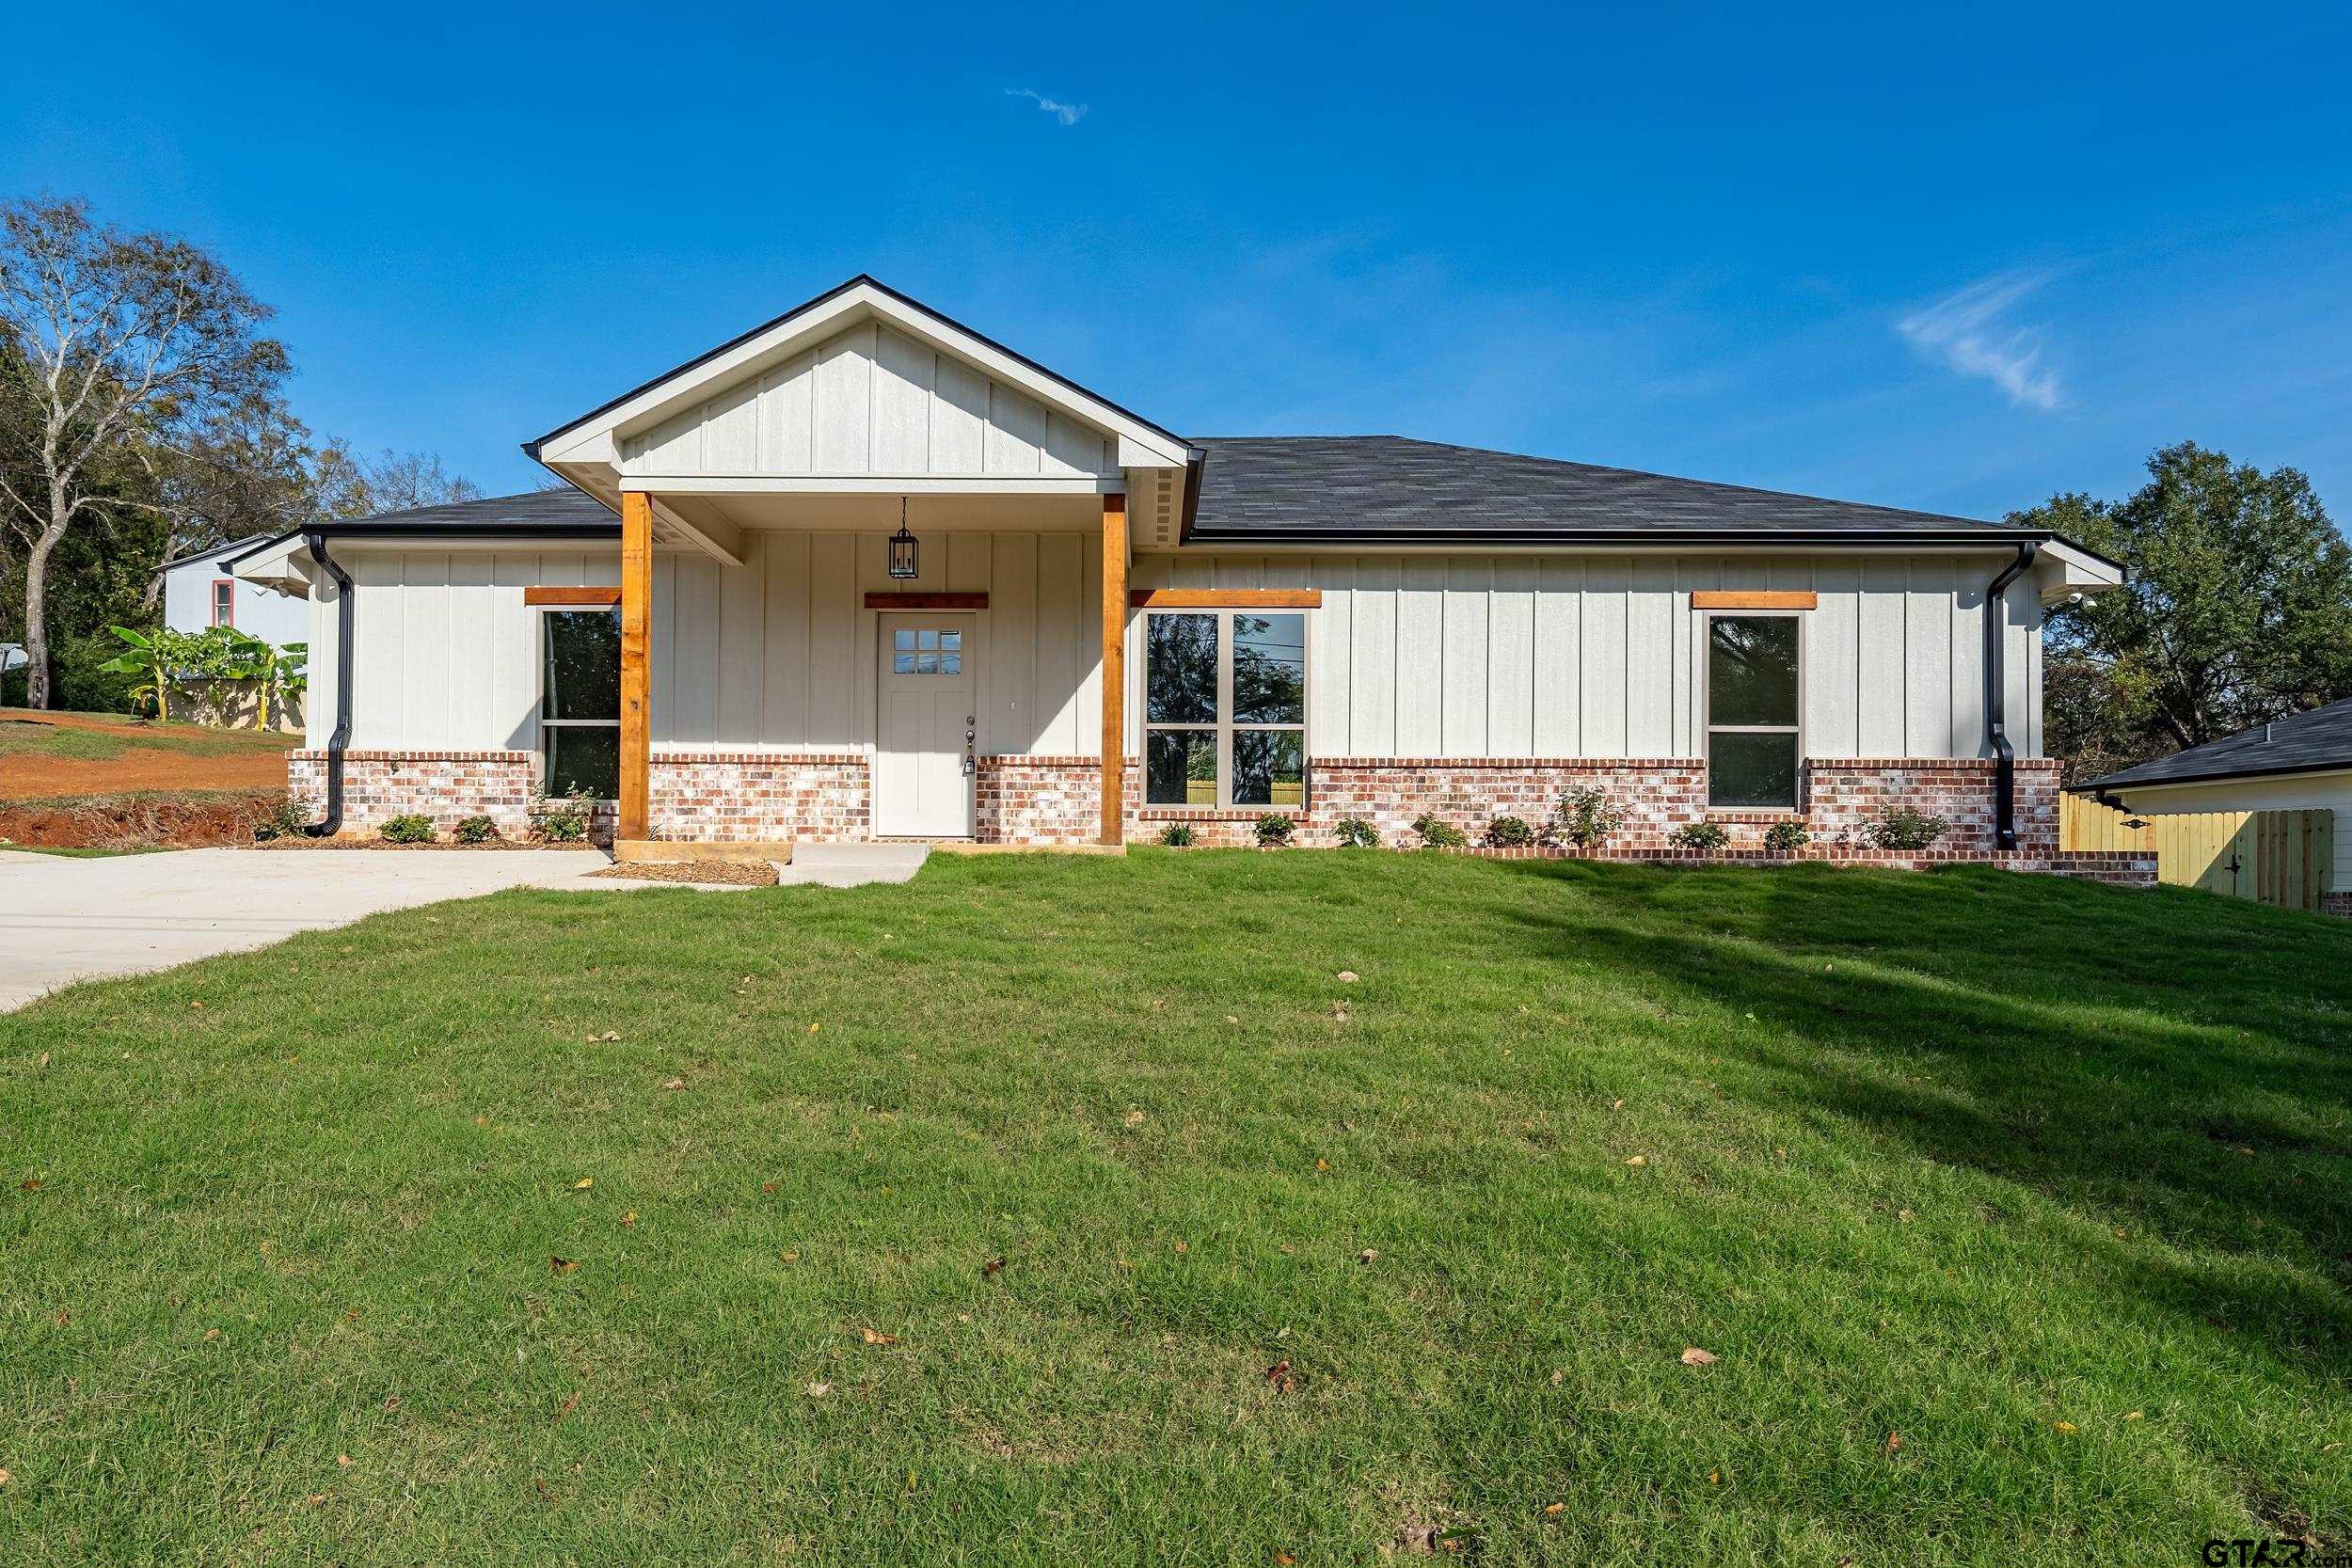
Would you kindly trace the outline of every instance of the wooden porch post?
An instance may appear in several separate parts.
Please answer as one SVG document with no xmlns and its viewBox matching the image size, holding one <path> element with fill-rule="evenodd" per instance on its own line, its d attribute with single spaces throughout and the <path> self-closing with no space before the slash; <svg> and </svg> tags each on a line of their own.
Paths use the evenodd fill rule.
<svg viewBox="0 0 2352 1568">
<path fill-rule="evenodd" d="M 1124 631 L 1127 611 L 1128 525 L 1124 494 L 1109 494 L 1103 499 L 1102 665 L 1101 840 L 1105 846 L 1123 844 Z"/>
<path fill-rule="evenodd" d="M 649 839 L 649 678 L 648 664 L 651 574 L 651 499 L 646 493 L 629 492 L 622 497 L 619 792 L 616 839 L 638 841 Z"/>
</svg>

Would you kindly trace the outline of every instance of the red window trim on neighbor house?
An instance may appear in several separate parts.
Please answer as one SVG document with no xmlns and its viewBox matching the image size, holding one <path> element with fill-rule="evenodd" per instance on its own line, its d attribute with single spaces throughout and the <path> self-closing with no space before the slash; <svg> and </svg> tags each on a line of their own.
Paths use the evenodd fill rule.
<svg viewBox="0 0 2352 1568">
<path fill-rule="evenodd" d="M 219 578 L 212 580 L 211 625 L 234 626 L 234 578 Z M 230 592 L 224 595 L 221 591 L 225 586 Z"/>
</svg>

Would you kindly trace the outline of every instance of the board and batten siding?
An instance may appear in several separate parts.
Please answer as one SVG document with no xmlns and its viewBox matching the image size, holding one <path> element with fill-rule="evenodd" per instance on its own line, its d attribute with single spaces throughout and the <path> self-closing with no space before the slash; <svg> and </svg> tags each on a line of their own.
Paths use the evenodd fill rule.
<svg viewBox="0 0 2352 1568">
<path fill-rule="evenodd" d="M 628 475 L 720 476 L 723 475 L 1097 478 L 1115 473 L 1116 445 L 1104 435 L 957 358 L 876 323 L 855 326 L 763 374 L 747 379 L 624 443 L 622 470 Z"/>
<path fill-rule="evenodd" d="M 1136 587 L 1321 589 L 1322 609 L 1309 613 L 1309 746 L 1321 756 L 1695 756 L 1704 751 L 1704 650 L 1693 589 L 1808 589 L 1820 596 L 1804 619 L 1804 747 L 1813 757 L 1984 756 L 1982 592 L 1996 564 L 1940 557 L 1807 559 L 1518 556 L 1144 557 L 1132 566 Z M 987 591 L 991 609 L 974 617 L 980 751 L 991 753 L 1094 755 L 1100 727 L 1099 540 L 1093 533 L 941 531 L 924 536 L 917 579 L 890 579 L 882 534 L 749 531 L 741 568 L 696 555 L 656 555 L 650 646 L 652 733 L 656 749 L 768 748 L 831 751 L 866 747 L 874 732 L 877 613 L 862 608 L 866 591 Z M 536 749 L 540 641 L 524 588 L 616 583 L 614 553 L 351 549 L 347 557 L 358 586 L 353 747 L 373 750 Z M 2019 755 L 2041 755 L 2039 603 L 2024 584 L 2008 595 L 2008 710 Z M 334 617 L 331 598 L 313 604 L 311 745 L 322 745 L 333 721 Z M 1139 750 L 1143 644 L 1139 615 L 1130 628 L 1130 754 Z"/>
<path fill-rule="evenodd" d="M 1100 538 L 1092 533 L 936 532 L 924 539 L 917 578 L 890 578 L 885 537 L 875 533 L 747 531 L 745 565 L 732 568 L 702 555 L 656 555 L 649 644 L 651 728 L 655 751 L 748 748 L 828 752 L 865 747 L 873 736 L 878 613 L 862 607 L 867 591 L 987 591 L 991 610 L 960 621 L 974 626 L 979 669 L 979 749 L 989 752 L 1071 755 L 1100 752 Z M 616 584 L 617 553 L 346 550 L 356 584 L 354 750 L 537 749 L 542 611 L 522 602 L 526 587 Z M 325 673 L 314 689 L 310 744 L 321 747 L 332 726 L 335 606 L 324 588 L 314 601 L 311 669 Z"/>
<path fill-rule="evenodd" d="M 1310 615 L 1309 748 L 1323 756 L 1696 756 L 1704 751 L 1704 619 L 1691 609 L 1693 590 L 1812 590 L 1819 605 L 1803 615 L 1805 754 L 1819 757 L 1989 756 L 1984 712 L 1984 589 L 2000 563 L 1936 556 L 1778 558 L 1370 555 L 1263 558 L 1139 557 L 1134 568 L 1137 587 L 1319 589 L 1323 607 Z M 2020 755 L 2041 755 L 2039 602 L 2028 582 L 2005 594 L 2007 705 L 2011 742 Z"/>
</svg>

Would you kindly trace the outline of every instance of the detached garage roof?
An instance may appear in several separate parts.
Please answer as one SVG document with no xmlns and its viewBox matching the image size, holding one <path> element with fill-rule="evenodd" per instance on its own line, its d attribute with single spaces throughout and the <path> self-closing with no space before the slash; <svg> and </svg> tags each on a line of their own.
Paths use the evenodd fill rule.
<svg viewBox="0 0 2352 1568">
<path fill-rule="evenodd" d="M 2352 768 L 2352 699 L 2345 699 L 2093 780 L 2082 788 L 2096 789 Z"/>
<path fill-rule="evenodd" d="M 1195 442 L 1205 453 L 1188 543 L 1562 544 L 1612 542 L 1824 544 L 1886 543 L 2010 545 L 2057 536 L 2003 524 L 1386 436 L 1214 438 Z"/>
</svg>

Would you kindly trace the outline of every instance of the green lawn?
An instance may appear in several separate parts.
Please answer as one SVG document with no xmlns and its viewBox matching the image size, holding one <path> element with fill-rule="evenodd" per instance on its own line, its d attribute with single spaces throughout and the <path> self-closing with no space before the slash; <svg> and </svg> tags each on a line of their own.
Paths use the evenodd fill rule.
<svg viewBox="0 0 2352 1568">
<path fill-rule="evenodd" d="M 2352 927 L 2182 891 L 2137 895 L 2017 876 L 1494 863 L 1420 855 L 1143 851 L 1130 858 L 939 857 L 907 888 L 508 895 L 393 916 L 151 978 L 80 988 L 0 1021 L 0 1563 L 1363 1562 L 1435 1528 L 1465 1561 L 2193 1563 L 2209 1535 L 2352 1536 Z"/>
<path fill-rule="evenodd" d="M 92 762 L 111 761 L 133 750 L 156 750 L 200 757 L 281 752 L 304 743 L 299 734 L 218 728 L 177 721 L 145 722 L 126 714 L 77 714 L 72 716 L 123 725 L 143 725 L 135 735 L 47 722 L 27 710 L 0 708 L 0 759 L 15 757 Z"/>
</svg>

